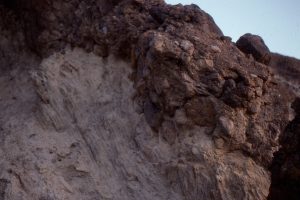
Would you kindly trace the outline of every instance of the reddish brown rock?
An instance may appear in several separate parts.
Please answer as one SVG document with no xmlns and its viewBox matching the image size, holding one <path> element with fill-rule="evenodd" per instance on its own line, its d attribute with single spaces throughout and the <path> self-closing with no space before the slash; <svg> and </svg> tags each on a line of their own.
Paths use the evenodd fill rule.
<svg viewBox="0 0 300 200">
<path fill-rule="evenodd" d="M 253 35 L 249 33 L 247 33 L 239 38 L 239 39 L 236 43 L 237 47 L 242 51 L 247 54 L 251 54 L 257 61 L 265 64 L 269 64 L 271 58 L 269 49 L 264 42 L 262 38 L 256 35 Z"/>
<path fill-rule="evenodd" d="M 259 50 L 253 56 L 262 63 L 249 59 L 223 34 L 209 15 L 196 6 L 169 5 L 160 0 L 86 1 L 73 0 L 63 1 L 36 1 L 22 0 L 17 6 L 9 5 L 0 6 L 1 41 L 0 45 L 1 59 L 1 105 L 1 142 L 0 152 L 4 159 L 1 191 L 7 199 L 18 199 L 21 195 L 25 199 L 114 199 L 118 200 L 159 199 L 193 200 L 198 199 L 216 200 L 247 199 L 264 200 L 268 196 L 271 177 L 268 168 L 279 145 L 278 138 L 288 122 L 289 114 L 288 100 L 285 95 L 280 95 L 280 84 L 275 80 L 268 66 L 264 65 L 266 56 Z"/>
<path fill-rule="evenodd" d="M 299 98 L 295 100 L 292 106 L 296 114 L 295 118 L 289 124 L 280 138 L 280 143 L 282 146 L 276 154 L 271 167 L 272 177 L 272 184 L 270 190 L 270 194 L 268 199 L 273 200 L 278 200 L 286 198 L 293 200 L 299 199 L 300 193 L 300 115 L 300 100 Z"/>
</svg>

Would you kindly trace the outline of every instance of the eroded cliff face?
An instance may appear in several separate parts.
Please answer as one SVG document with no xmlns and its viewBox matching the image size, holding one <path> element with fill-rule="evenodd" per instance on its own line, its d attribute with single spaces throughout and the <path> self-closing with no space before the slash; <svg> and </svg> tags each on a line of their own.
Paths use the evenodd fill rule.
<svg viewBox="0 0 300 200">
<path fill-rule="evenodd" d="M 128 64 L 111 57 L 106 60 L 78 49 L 68 50 L 63 54 L 57 53 L 43 60 L 38 68 L 24 74 L 18 73 L 12 82 L 11 87 L 1 88 L 2 101 L 11 103 L 11 105 L 1 105 L 2 110 L 7 113 L 1 120 L 3 138 L 1 147 L 3 159 L 2 164 L 2 175 L 7 184 L 4 198 L 9 199 L 151 199 L 155 198 L 164 199 L 179 199 L 178 195 L 166 186 L 166 181 L 138 149 L 134 141 L 137 126 L 147 127 L 145 122 L 141 116 L 135 112 L 132 97 L 134 93 L 133 85 L 128 78 L 131 70 Z M 151 136 L 151 131 L 146 132 Z"/>
<path fill-rule="evenodd" d="M 300 194 L 300 159 L 299 155 L 300 149 L 300 113 L 300 99 L 298 98 L 293 102 L 292 106 L 295 111 L 295 117 L 289 124 L 286 128 L 280 139 L 281 147 L 279 151 L 275 153 L 274 158 L 272 165 L 270 169 L 272 173 L 272 183 L 270 191 L 269 199 L 272 200 L 288 199 L 295 200 L 299 198 Z"/>
<path fill-rule="evenodd" d="M 274 78 L 268 67 L 244 55 L 229 38 L 223 35 L 210 16 L 196 6 L 170 6 L 159 0 L 89 1 L 38 1 L 20 0 L 13 3 L 1 2 L 0 79 L 0 130 L 1 142 L 0 199 L 19 200 L 35 199 L 39 200 L 84 199 L 176 199 L 180 200 L 211 199 L 267 199 L 271 182 L 270 166 L 275 152 L 279 149 L 279 138 L 289 120 L 289 103 L 286 97 L 280 94 L 280 85 Z"/>
<path fill-rule="evenodd" d="M 271 52 L 264 42 L 262 38 L 257 35 L 253 35 L 248 33 L 240 37 L 236 44 L 238 48 L 248 56 L 257 61 L 264 64 L 268 65 L 275 75 L 275 79 L 280 82 L 285 91 L 280 92 L 290 97 L 292 102 L 295 97 L 300 95 L 300 60 L 295 58 Z"/>
<path fill-rule="evenodd" d="M 286 127 L 279 139 L 280 145 L 280 149 L 274 154 L 274 158 L 272 164 L 269 168 L 272 174 L 270 193 L 268 197 L 269 200 L 275 200 L 288 199 L 295 200 L 300 198 L 300 175 L 299 154 L 300 150 L 299 145 L 299 115 L 300 101 L 299 97 L 300 87 L 300 60 L 287 56 L 281 55 L 277 53 L 272 53 L 265 44 L 262 38 L 259 35 L 245 34 L 237 41 L 237 46 L 245 55 L 262 63 L 268 64 L 270 68 L 275 74 L 275 79 L 282 85 L 279 92 L 287 98 L 287 102 L 291 102 L 291 113 L 290 117 L 291 121 Z"/>
</svg>

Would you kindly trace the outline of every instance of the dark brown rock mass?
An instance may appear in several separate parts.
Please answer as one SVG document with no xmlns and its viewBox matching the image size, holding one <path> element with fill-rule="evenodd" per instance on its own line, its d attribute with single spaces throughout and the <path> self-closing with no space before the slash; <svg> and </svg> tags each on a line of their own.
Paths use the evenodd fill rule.
<svg viewBox="0 0 300 200">
<path fill-rule="evenodd" d="M 271 169 L 272 175 L 272 183 L 270 191 L 269 199 L 272 200 L 290 199 L 293 200 L 299 199 L 300 195 L 300 100 L 299 98 L 295 100 L 292 106 L 296 114 L 295 118 L 290 123 L 286 128 L 280 139 L 280 143 L 282 146 L 278 152 L 276 152 Z"/>
<path fill-rule="evenodd" d="M 275 77 L 282 86 L 280 93 L 286 97 L 288 101 L 293 103 L 291 107 L 294 113 L 292 117 L 293 119 L 284 130 L 280 137 L 280 143 L 281 147 L 277 153 L 276 151 L 272 165 L 270 169 L 272 173 L 272 184 L 270 190 L 269 200 L 294 199 L 299 199 L 300 195 L 300 178 L 299 180 L 300 168 L 299 166 L 300 162 L 300 147 L 299 143 L 300 135 L 299 119 L 300 105 L 299 94 L 300 90 L 300 60 L 290 57 L 270 52 L 266 45 L 264 43 L 262 38 L 256 35 L 246 34 L 237 41 L 237 47 L 246 54 L 251 54 L 259 62 L 264 62 L 264 57 L 261 55 L 268 55 L 268 64 L 276 76 Z"/>
<path fill-rule="evenodd" d="M 10 200 L 49 199 L 53 200 L 84 199 L 136 200 L 140 199 L 183 200 L 226 200 L 239 199 L 260 200 L 267 199 L 271 182 L 270 167 L 273 160 L 273 155 L 280 148 L 279 139 L 290 120 L 290 98 L 283 93 L 281 81 L 277 79 L 266 64 L 268 59 L 263 41 L 252 37 L 240 46 L 246 49 L 257 61 L 241 52 L 220 30 L 209 15 L 195 5 L 169 5 L 161 0 L 92 0 L 88 1 L 70 0 L 18 0 L 20 1 L 0 1 L 0 110 L 0 154 L 2 158 L 0 172 L 0 197 Z M 250 45 L 252 41 L 258 42 L 259 48 Z"/>
<path fill-rule="evenodd" d="M 264 64 L 269 64 L 271 58 L 270 55 L 270 51 L 269 49 L 264 42 L 262 38 L 256 35 L 253 35 L 249 33 L 247 33 L 239 38 L 239 39 L 236 43 L 237 47 L 242 51 L 245 53 L 253 56 L 255 60 Z"/>
<path fill-rule="evenodd" d="M 247 55 L 252 55 L 255 60 L 262 63 L 269 65 L 275 74 L 277 79 L 278 79 L 286 90 L 291 90 L 292 95 L 291 99 L 295 98 L 295 95 L 299 96 L 300 86 L 300 60 L 292 57 L 282 55 L 275 53 L 270 52 L 268 48 L 261 37 L 257 35 L 253 35 L 248 33 L 240 37 L 236 44 L 239 49 Z"/>
<path fill-rule="evenodd" d="M 299 80 L 300 74 L 300 60 L 292 57 L 281 55 L 277 53 L 272 53 L 271 56 L 271 61 L 269 65 L 274 69 L 275 73 L 281 81 L 287 87 L 295 93 L 295 95 L 299 97 L 300 93 L 300 78 Z"/>
</svg>

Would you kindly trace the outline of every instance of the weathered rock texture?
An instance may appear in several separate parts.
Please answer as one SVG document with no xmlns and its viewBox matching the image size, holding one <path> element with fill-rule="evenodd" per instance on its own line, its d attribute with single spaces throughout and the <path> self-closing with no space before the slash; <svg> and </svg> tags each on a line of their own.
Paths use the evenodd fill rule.
<svg viewBox="0 0 300 200">
<path fill-rule="evenodd" d="M 249 33 L 247 33 L 239 38 L 239 39 L 236 43 L 237 47 L 245 53 L 253 56 L 256 61 L 266 64 L 269 64 L 270 62 L 271 57 L 269 48 L 267 47 L 262 38 L 256 35 L 253 35 Z"/>
<path fill-rule="evenodd" d="M 280 142 L 282 146 L 278 152 L 276 152 L 275 157 L 273 163 L 271 167 L 272 177 L 272 186 L 270 192 L 269 199 L 272 200 L 289 199 L 294 200 L 299 199 L 300 195 L 300 100 L 299 98 L 295 100 L 292 106 L 296 113 L 295 119 L 292 121 L 290 123 L 286 128 L 280 139 Z"/>
<path fill-rule="evenodd" d="M 297 59 L 292 57 L 286 56 L 281 55 L 277 53 L 272 53 L 271 56 L 271 60 L 270 65 L 274 71 L 275 75 L 276 73 L 276 78 L 281 82 L 294 93 L 296 94 L 294 95 L 300 97 L 300 60 Z"/>
<path fill-rule="evenodd" d="M 300 60 L 292 57 L 281 55 L 277 53 L 272 53 L 266 45 L 261 37 L 257 35 L 253 35 L 248 33 L 244 35 L 238 40 L 236 44 L 238 48 L 248 56 L 252 56 L 256 61 L 269 65 L 273 71 L 275 77 L 282 85 L 286 90 L 290 90 L 291 99 L 294 99 L 295 97 L 300 95 Z"/>
<path fill-rule="evenodd" d="M 88 1 L 70 0 L 66 1 L 28 0 L 1 1 L 0 80 L 0 131 L 1 143 L 0 198 L 11 200 L 61 200 L 76 199 L 81 200 L 112 199 L 116 200 L 159 199 L 198 200 L 267 199 L 271 182 L 270 167 L 274 154 L 279 148 L 279 137 L 288 122 L 289 110 L 287 98 L 280 94 L 280 84 L 274 78 L 268 67 L 244 55 L 229 38 L 225 37 L 209 15 L 196 6 L 168 5 L 159 0 L 130 0 L 116 1 L 94 0 Z"/>
<path fill-rule="evenodd" d="M 274 159 L 270 169 L 272 173 L 272 184 L 270 190 L 269 200 L 294 199 L 300 199 L 300 168 L 299 164 L 300 158 L 300 143 L 299 122 L 300 102 L 299 98 L 300 86 L 300 61 L 294 58 L 270 52 L 261 37 L 250 34 L 246 34 L 237 41 L 237 47 L 247 55 L 251 55 L 259 62 L 264 62 L 266 57 L 261 55 L 267 55 L 268 60 L 267 62 L 274 73 L 275 73 L 277 81 L 281 83 L 282 87 L 280 91 L 281 95 L 285 95 L 290 102 L 293 102 L 291 106 L 293 110 L 291 117 L 292 121 L 288 125 L 280 137 L 280 143 L 281 147 L 279 151 L 275 153 Z"/>
</svg>

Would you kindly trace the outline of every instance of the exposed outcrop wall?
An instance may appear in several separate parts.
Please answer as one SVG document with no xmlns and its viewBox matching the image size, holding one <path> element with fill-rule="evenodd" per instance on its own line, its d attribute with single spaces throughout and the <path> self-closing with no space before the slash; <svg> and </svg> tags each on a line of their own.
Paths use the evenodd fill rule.
<svg viewBox="0 0 300 200">
<path fill-rule="evenodd" d="M 131 99 L 134 93 L 133 85 L 128 78 L 131 70 L 129 65 L 112 57 L 106 60 L 78 49 L 72 50 L 66 50 L 65 54 L 57 53 L 42 61 L 38 68 L 26 74 L 16 73 L 14 80 L 10 82 L 9 87 L 1 82 L 1 96 L 3 101 L 12 105 L 1 104 L 2 112 L 7 113 L 1 117 L 2 136 L 1 155 L 6 159 L 2 160 L 1 174 L 6 185 L 3 199 L 145 199 L 183 199 L 168 187 L 167 182 L 156 169 L 145 157 L 134 142 L 136 126 L 148 127 L 140 114 L 136 113 Z M 144 129 L 151 136 L 151 130 Z"/>
<path fill-rule="evenodd" d="M 295 111 L 296 115 L 286 128 L 280 139 L 280 143 L 282 146 L 279 151 L 275 154 L 275 158 L 271 167 L 272 177 L 272 184 L 269 197 L 270 200 L 275 200 L 286 199 L 295 200 L 299 199 L 300 193 L 300 146 L 300 100 L 299 98 L 294 101 L 292 106 Z"/>
<path fill-rule="evenodd" d="M 272 173 L 272 184 L 270 190 L 269 200 L 291 199 L 299 199 L 300 195 L 300 179 L 299 174 L 300 170 L 299 163 L 299 154 L 300 150 L 299 145 L 299 129 L 299 114 L 300 102 L 299 98 L 300 92 L 300 60 L 290 57 L 270 52 L 260 36 L 249 34 L 244 34 L 237 42 L 237 47 L 248 56 L 252 56 L 259 62 L 264 62 L 269 65 L 275 75 L 275 77 L 282 86 L 280 90 L 281 95 L 285 95 L 290 102 L 294 102 L 291 105 L 291 121 L 280 136 L 280 143 L 281 147 L 279 151 L 276 152 L 270 169 Z"/>
<path fill-rule="evenodd" d="M 295 98 L 295 96 L 300 96 L 300 60 L 292 57 L 281 55 L 277 53 L 270 52 L 269 48 L 265 44 L 262 38 L 257 35 L 253 35 L 248 33 L 240 37 L 236 44 L 239 49 L 248 56 L 252 57 L 257 61 L 264 64 L 269 65 L 275 75 L 275 77 L 282 85 L 285 89 L 290 91 L 288 95 L 291 96 L 291 99 Z M 284 92 L 286 91 L 281 91 Z"/>
<path fill-rule="evenodd" d="M 1 143 L 0 199 L 52 199 L 163 199 L 193 200 L 198 199 L 267 199 L 272 178 L 268 169 L 272 162 L 273 155 L 279 148 L 278 138 L 288 122 L 289 112 L 287 98 L 279 93 L 280 87 L 267 66 L 248 58 L 220 30 L 209 15 L 196 6 L 168 5 L 159 0 L 89 1 L 30 1 L 20 0 L 16 5 L 2 1 L 1 35 L 0 52 L 4 55 L 0 60 L 1 75 L 0 82 L 1 110 L 0 127 Z"/>
<path fill-rule="evenodd" d="M 291 90 L 299 97 L 300 95 L 300 60 L 297 59 L 292 57 L 286 56 L 281 55 L 277 53 L 273 53 L 271 54 L 272 60 L 271 58 L 270 66 L 273 68 L 278 79 Z"/>
</svg>

